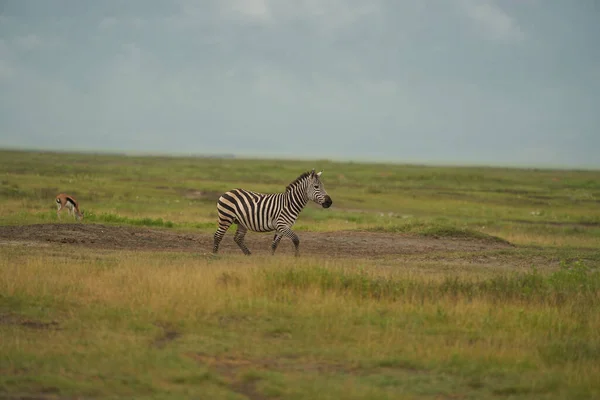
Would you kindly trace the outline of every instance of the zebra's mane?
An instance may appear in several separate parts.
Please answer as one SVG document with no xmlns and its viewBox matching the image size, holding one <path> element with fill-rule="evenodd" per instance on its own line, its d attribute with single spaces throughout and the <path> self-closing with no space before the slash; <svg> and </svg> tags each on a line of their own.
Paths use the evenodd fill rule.
<svg viewBox="0 0 600 400">
<path fill-rule="evenodd" d="M 302 174 L 292 182 L 286 187 L 286 192 L 291 191 L 298 183 L 302 181 L 309 176 L 310 176 L 311 172 L 305 172 Z"/>
</svg>

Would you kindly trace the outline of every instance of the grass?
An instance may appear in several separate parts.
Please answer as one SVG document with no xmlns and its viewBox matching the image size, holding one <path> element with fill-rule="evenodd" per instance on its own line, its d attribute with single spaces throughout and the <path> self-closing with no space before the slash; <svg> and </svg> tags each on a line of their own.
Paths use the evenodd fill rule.
<svg viewBox="0 0 600 400">
<path fill-rule="evenodd" d="M 260 191 L 280 191 L 305 169 L 324 168 L 324 183 L 335 204 L 327 211 L 311 205 L 299 216 L 297 231 L 359 230 L 421 237 L 426 240 L 482 241 L 515 245 L 488 250 L 438 250 L 373 258 L 270 257 L 224 254 L 215 258 L 195 253 L 110 250 L 72 245 L 0 242 L 0 397 L 54 399 L 70 398 L 345 399 L 419 399 L 452 398 L 588 399 L 600 397 L 600 173 L 596 171 L 526 170 L 499 168 L 451 168 L 399 165 L 264 160 L 140 157 L 0 151 L 0 226 L 58 222 L 53 199 L 58 192 L 74 193 L 87 213 L 83 224 L 127 225 L 212 234 L 215 228 L 215 200 L 222 191 L 238 186 Z"/>
<path fill-rule="evenodd" d="M 122 252 L 77 255 L 53 254 L 50 264 L 47 256 L 4 251 L 0 278 L 2 329 L 0 389 L 10 393 L 58 393 L 63 396 L 211 396 L 225 399 L 239 393 L 251 398 L 395 398 L 400 393 L 417 399 L 438 395 L 484 398 L 500 395 L 518 395 L 539 398 L 591 398 L 600 392 L 597 376 L 600 372 L 599 297 L 600 273 L 580 263 L 566 264 L 550 275 L 533 270 L 520 273 L 453 274 L 441 273 L 425 275 L 401 269 L 380 269 L 365 260 L 360 267 L 349 261 L 321 261 L 317 259 L 198 259 L 191 255 L 139 254 Z"/>
<path fill-rule="evenodd" d="M 504 243 L 510 243 L 501 238 L 468 228 L 462 227 L 457 227 L 453 225 L 436 223 L 430 222 L 412 221 L 402 224 L 397 224 L 386 226 L 379 225 L 367 228 L 366 231 L 380 232 L 403 233 L 411 233 L 426 237 L 432 237 L 436 238 L 445 237 L 449 237 L 467 239 L 480 239 L 488 241 Z"/>
<path fill-rule="evenodd" d="M 600 171 L 582 171 L 460 167 L 432 167 L 405 165 L 342 163 L 327 161 L 299 161 L 148 157 L 128 157 L 113 155 L 92 155 L 33 152 L 0 151 L 0 201 L 0 224 L 38 223 L 52 221 L 55 209 L 53 198 L 60 190 L 76 196 L 92 222 L 111 222 L 133 225 L 144 219 L 144 226 L 163 226 L 181 229 L 199 229 L 208 232 L 214 229 L 216 218 L 215 201 L 221 193 L 237 186 L 267 192 L 281 191 L 302 172 L 313 168 L 324 169 L 323 180 L 334 201 L 334 208 L 325 211 L 312 204 L 303 212 L 295 229 L 325 231 L 345 229 L 427 232 L 426 225 L 430 225 L 434 231 L 441 226 L 461 234 L 468 231 L 500 237 L 517 244 L 548 244 L 555 240 L 558 245 L 573 245 L 575 241 L 583 241 L 588 246 L 600 247 Z"/>
</svg>

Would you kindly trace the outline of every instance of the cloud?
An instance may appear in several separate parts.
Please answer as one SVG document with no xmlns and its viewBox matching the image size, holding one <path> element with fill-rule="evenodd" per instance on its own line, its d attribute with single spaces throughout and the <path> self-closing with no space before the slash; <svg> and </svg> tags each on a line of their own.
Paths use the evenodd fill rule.
<svg viewBox="0 0 600 400">
<path fill-rule="evenodd" d="M 12 78 L 14 74 L 14 69 L 6 60 L 0 59 L 0 81 Z"/>
<path fill-rule="evenodd" d="M 0 37 L 0 59 L 2 59 L 8 56 L 9 51 L 9 47 L 7 42 L 5 39 L 1 39 Z"/>
<path fill-rule="evenodd" d="M 491 39 L 501 41 L 515 41 L 522 40 L 525 36 L 524 32 L 519 27 L 514 19 L 504 11 L 492 0 L 462 0 L 460 3 L 467 15 L 479 29 L 481 29 L 486 36 Z"/>
<path fill-rule="evenodd" d="M 262 20 L 268 20 L 271 16 L 271 11 L 269 5 L 267 4 L 267 0 L 231 0 L 229 1 L 222 1 L 222 7 L 225 12 L 233 12 L 245 16 Z"/>
<path fill-rule="evenodd" d="M 116 27 L 132 27 L 136 29 L 140 29 L 148 24 L 148 22 L 146 19 L 138 17 L 123 17 L 119 18 L 111 17 L 106 17 L 101 19 L 98 25 L 98 29 L 106 31 L 112 29 Z"/>
<path fill-rule="evenodd" d="M 142 65 L 142 51 L 136 43 L 125 43 L 121 45 L 121 50 L 115 60 L 114 69 L 112 72 L 120 76 L 125 75 L 132 75 L 138 73 Z"/>
<path fill-rule="evenodd" d="M 109 29 L 117 25 L 118 21 L 118 19 L 114 17 L 105 17 L 100 21 L 99 26 L 100 29 Z"/>
<path fill-rule="evenodd" d="M 6 40 L 0 38 L 0 81 L 9 79 L 13 76 L 15 71 L 12 60 L 12 56 L 10 47 Z"/>
<path fill-rule="evenodd" d="M 205 2 L 200 6 L 197 2 L 183 1 L 181 5 L 181 13 L 173 18 L 186 21 L 193 17 L 199 22 L 206 19 L 207 15 L 211 13 L 210 6 L 218 5 L 219 16 L 228 19 L 246 20 L 247 22 L 276 23 L 280 26 L 289 23 L 308 22 L 316 26 L 325 33 L 348 27 L 365 17 L 371 16 L 380 10 L 383 2 L 379 1 L 368 2 L 339 0 L 331 0 L 327 1 L 315 0 L 282 1 L 277 0 L 222 0 L 215 2 Z M 207 10 L 205 4 L 209 5 Z"/>
<path fill-rule="evenodd" d="M 24 35 L 14 36 L 5 45 L 11 49 L 8 50 L 14 54 L 21 52 L 34 52 L 43 49 L 50 49 L 59 46 L 63 43 L 60 39 L 51 35 L 44 36 L 40 34 L 29 33 Z M 2 51 L 0 48 L 0 57 Z"/>
<path fill-rule="evenodd" d="M 0 84 L 4 95 L 0 99 L 0 131 L 13 133 L 2 137 L 0 145 L 15 144 L 53 147 L 155 151 L 217 152 L 309 156 L 369 157 L 398 160 L 513 161 L 530 160 L 517 149 L 546 145 L 544 152 L 531 153 L 539 160 L 568 159 L 561 137 L 569 130 L 574 149 L 579 145 L 591 160 L 597 131 L 597 91 L 590 85 L 599 75 L 591 69 L 600 64 L 591 49 L 597 29 L 555 31 L 562 14 L 546 7 L 541 15 L 521 4 L 532 0 L 460 0 L 432 5 L 404 0 L 295 0 L 224 0 L 128 1 L 108 0 L 104 2 L 83 2 L 80 8 L 57 15 L 56 6 L 33 13 L 27 6 L 9 21 L 0 15 Z M 519 46 L 482 46 L 482 38 L 500 43 L 519 42 Z M 552 82 L 557 87 L 554 98 L 540 91 Z M 517 21 L 528 27 L 528 41 Z M 562 57 L 567 44 L 570 57 Z"/>
<path fill-rule="evenodd" d="M 18 48 L 25 50 L 31 50 L 41 46 L 43 42 L 37 35 L 33 34 L 29 34 L 25 36 L 19 36 L 14 39 L 14 42 Z"/>
</svg>

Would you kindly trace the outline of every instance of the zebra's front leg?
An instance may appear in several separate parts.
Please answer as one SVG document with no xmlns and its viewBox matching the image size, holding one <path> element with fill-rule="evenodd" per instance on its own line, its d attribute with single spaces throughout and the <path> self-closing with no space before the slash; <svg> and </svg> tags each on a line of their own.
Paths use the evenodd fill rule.
<svg viewBox="0 0 600 400">
<path fill-rule="evenodd" d="M 282 228 L 278 228 L 278 231 L 277 236 L 274 241 L 272 247 L 274 246 L 276 248 L 278 244 L 282 237 L 287 237 L 291 239 L 295 247 L 295 256 L 298 257 L 299 255 L 299 245 L 300 241 L 299 238 L 290 228 L 286 227 L 280 227 Z"/>
<path fill-rule="evenodd" d="M 245 255 L 250 255 L 251 253 L 249 249 L 247 247 L 244 242 L 244 238 L 247 232 L 247 228 L 244 226 L 238 223 L 238 227 L 236 232 L 234 236 L 234 240 L 235 242 L 241 249 Z"/>
</svg>

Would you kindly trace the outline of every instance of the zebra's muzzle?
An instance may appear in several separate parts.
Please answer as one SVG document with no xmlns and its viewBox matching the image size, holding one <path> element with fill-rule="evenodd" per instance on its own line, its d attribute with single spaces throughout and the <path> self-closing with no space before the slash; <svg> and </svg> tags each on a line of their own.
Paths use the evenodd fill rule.
<svg viewBox="0 0 600 400">
<path fill-rule="evenodd" d="M 325 198 L 324 202 L 322 203 L 322 207 L 324 208 L 328 208 L 332 205 L 332 201 L 330 197 L 331 196 L 326 195 Z"/>
</svg>

